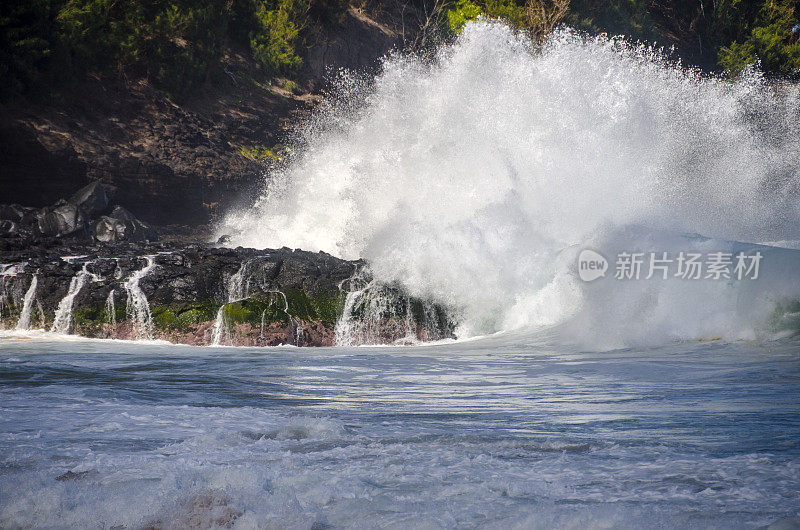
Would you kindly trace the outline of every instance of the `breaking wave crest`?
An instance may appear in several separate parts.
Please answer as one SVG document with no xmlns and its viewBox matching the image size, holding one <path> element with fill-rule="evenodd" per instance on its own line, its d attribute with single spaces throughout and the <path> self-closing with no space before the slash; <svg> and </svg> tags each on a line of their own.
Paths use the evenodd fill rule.
<svg viewBox="0 0 800 530">
<path fill-rule="evenodd" d="M 555 33 L 540 49 L 502 24 L 482 21 L 468 24 L 458 39 L 429 57 L 396 54 L 385 59 L 381 74 L 368 82 L 343 74 L 337 83 L 339 97 L 310 121 L 285 166 L 270 173 L 265 190 L 252 207 L 229 213 L 219 230 L 232 235 L 231 244 L 260 247 L 290 246 L 368 260 L 377 280 L 400 283 L 410 294 L 452 307 L 459 338 L 505 331 L 555 326 L 579 342 L 608 345 L 704 337 L 746 338 L 757 334 L 782 299 L 800 294 L 800 259 L 795 251 L 766 248 L 759 281 L 615 281 L 610 276 L 591 284 L 579 281 L 574 264 L 579 250 L 590 246 L 612 259 L 617 252 L 754 251 L 761 247 L 731 242 L 800 241 L 800 95 L 796 86 L 769 83 L 754 71 L 735 82 L 708 77 L 669 62 L 658 50 L 605 37 L 589 38 L 566 29 Z"/>
</svg>

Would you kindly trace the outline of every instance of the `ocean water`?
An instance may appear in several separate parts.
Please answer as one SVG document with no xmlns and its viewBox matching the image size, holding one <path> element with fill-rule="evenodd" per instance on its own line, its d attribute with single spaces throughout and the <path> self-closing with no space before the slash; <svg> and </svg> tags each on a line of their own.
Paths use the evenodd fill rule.
<svg viewBox="0 0 800 530">
<path fill-rule="evenodd" d="M 800 509 L 800 345 L 797 341 L 675 342 L 660 347 L 591 351 L 560 347 L 546 335 L 502 334 L 472 341 L 412 347 L 302 348 L 206 348 L 13 335 L 0 339 L 0 528 L 101 528 L 186 527 L 283 528 L 757 528 L 776 523 L 796 528 Z"/>
<path fill-rule="evenodd" d="M 800 515 L 800 342 L 785 336 L 796 332 L 800 289 L 800 91 L 796 85 L 772 83 L 753 71 L 733 82 L 690 71 L 649 47 L 559 29 L 541 48 L 499 23 L 477 21 L 430 56 L 390 55 L 374 80 L 342 72 L 327 103 L 290 140 L 290 156 L 267 171 L 263 190 L 252 203 L 230 212 L 218 228 L 236 246 L 300 248 L 367 260 L 373 280 L 447 309 L 458 341 L 404 347 L 268 348 L 195 348 L 163 344 L 92 341 L 18 332 L 0 337 L 0 527 L 155 528 L 689 528 L 799 528 Z M 583 249 L 609 258 L 632 252 L 653 255 L 761 253 L 759 278 L 614 280 L 613 275 L 581 282 L 575 263 Z"/>
</svg>

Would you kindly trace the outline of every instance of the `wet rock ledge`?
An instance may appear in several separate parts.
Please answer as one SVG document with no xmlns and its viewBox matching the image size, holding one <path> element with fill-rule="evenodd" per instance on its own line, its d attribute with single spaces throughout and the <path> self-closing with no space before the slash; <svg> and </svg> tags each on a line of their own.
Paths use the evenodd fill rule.
<svg viewBox="0 0 800 530">
<path fill-rule="evenodd" d="M 181 245 L 161 242 L 127 242 L 111 245 L 95 242 L 0 251 L 0 327 L 7 329 L 35 329 L 100 338 L 135 339 L 161 339 L 180 344 L 262 346 L 288 344 L 300 346 L 326 346 L 335 344 L 384 343 L 438 339 L 451 336 L 453 328 L 442 308 L 408 297 L 395 287 L 374 286 L 362 261 L 345 261 L 326 254 L 287 249 L 267 250 L 218 248 L 202 244 Z"/>
</svg>

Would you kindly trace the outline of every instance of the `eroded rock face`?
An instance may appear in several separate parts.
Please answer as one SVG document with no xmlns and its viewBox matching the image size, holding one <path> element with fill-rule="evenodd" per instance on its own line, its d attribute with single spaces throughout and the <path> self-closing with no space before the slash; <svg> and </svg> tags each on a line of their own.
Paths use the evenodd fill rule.
<svg viewBox="0 0 800 530">
<path fill-rule="evenodd" d="M 38 223 L 38 228 L 42 235 L 51 237 L 72 235 L 77 232 L 85 230 L 85 218 L 82 211 L 76 204 L 64 203 L 55 207 L 42 209 L 37 215 Z"/>
<path fill-rule="evenodd" d="M 109 215 L 102 216 L 94 224 L 92 232 L 93 236 L 97 241 L 105 243 L 115 243 L 123 241 L 134 241 L 138 242 L 157 241 L 159 237 L 155 230 L 147 224 L 135 218 L 132 213 L 120 206 L 116 206 Z"/>
<path fill-rule="evenodd" d="M 0 238 L 18 238 L 17 247 L 32 243 L 40 238 L 79 239 L 83 240 L 92 239 L 105 243 L 115 243 L 123 241 L 134 241 L 139 242 L 156 241 L 160 238 L 157 233 L 151 226 L 136 218 L 131 212 L 119 205 L 111 206 L 106 188 L 97 181 L 82 188 L 67 199 L 62 199 L 52 206 L 38 209 L 12 204 L 0 205 Z M 7 242 L 1 241 L 0 248 L 5 248 Z"/>
<path fill-rule="evenodd" d="M 67 202 L 74 205 L 78 208 L 89 218 L 95 218 L 105 212 L 109 206 L 109 199 L 105 187 L 98 182 L 94 182 L 82 188 L 71 197 Z"/>
<path fill-rule="evenodd" d="M 0 252 L 0 298 L 0 326 L 9 329 L 18 325 L 27 298 L 30 328 L 50 329 L 59 311 L 65 311 L 65 298 L 70 300 L 70 311 L 60 319 L 69 323 L 69 332 L 91 337 L 129 339 L 162 339 L 184 344 L 258 346 L 289 344 L 301 346 L 329 346 L 336 342 L 336 326 L 344 311 L 351 277 L 365 265 L 360 261 L 345 261 L 326 254 L 287 249 L 267 250 L 217 248 L 206 245 L 173 246 L 161 243 L 128 243 L 115 245 L 85 244 Z M 374 335 L 391 341 L 411 335 L 423 340 L 434 340 L 452 335 L 452 324 L 438 325 L 433 333 L 413 314 L 383 315 L 374 325 L 386 329 Z M 412 307 L 416 302 L 399 296 L 395 305 Z M 27 296 L 32 285 L 36 286 L 32 296 Z"/>
</svg>

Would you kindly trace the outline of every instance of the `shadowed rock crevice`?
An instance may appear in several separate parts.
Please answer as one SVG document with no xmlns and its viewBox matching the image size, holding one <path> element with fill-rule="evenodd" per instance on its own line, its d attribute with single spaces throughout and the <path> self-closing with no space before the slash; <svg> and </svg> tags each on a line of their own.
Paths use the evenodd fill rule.
<svg viewBox="0 0 800 530">
<path fill-rule="evenodd" d="M 0 204 L 0 249 L 18 248 L 23 249 L 47 239 L 60 240 L 66 239 L 79 240 L 92 240 L 105 243 L 115 243 L 123 241 L 155 241 L 159 239 L 157 232 L 148 224 L 138 219 L 125 208 L 112 202 L 108 197 L 113 196 L 113 191 L 95 182 L 82 188 L 66 199 L 60 199 L 53 205 L 42 208 L 38 208 L 16 204 Z"/>
</svg>

